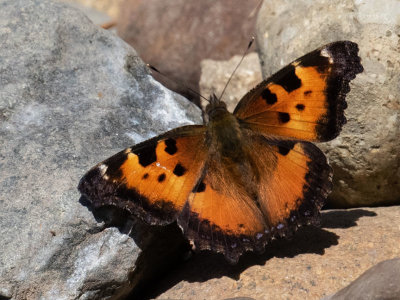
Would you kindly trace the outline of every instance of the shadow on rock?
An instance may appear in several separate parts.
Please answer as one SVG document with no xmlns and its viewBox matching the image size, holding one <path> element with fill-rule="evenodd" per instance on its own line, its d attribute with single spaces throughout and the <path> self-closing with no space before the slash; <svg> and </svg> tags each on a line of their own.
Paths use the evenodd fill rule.
<svg viewBox="0 0 400 300">
<path fill-rule="evenodd" d="M 242 272 L 254 265 L 264 265 L 271 257 L 288 258 L 307 253 L 313 253 L 321 255 L 325 254 L 325 249 L 338 244 L 339 236 L 333 233 L 323 229 L 324 228 L 348 228 L 353 226 L 357 226 L 356 222 L 362 217 L 368 216 L 368 217 L 377 215 L 367 210 L 359 209 L 351 210 L 327 211 L 322 213 L 322 228 L 317 228 L 312 226 L 301 227 L 291 239 L 280 239 L 272 241 L 266 248 L 265 254 L 259 254 L 248 252 L 244 254 L 236 265 L 229 264 L 222 255 L 207 251 L 194 254 L 192 258 L 181 264 L 173 267 L 170 271 L 168 277 L 163 278 L 157 282 L 153 282 L 149 285 L 142 285 L 133 291 L 130 299 L 150 299 L 156 297 L 177 284 L 182 281 L 195 282 L 203 282 L 215 278 L 220 278 L 226 276 L 238 280 Z"/>
<path fill-rule="evenodd" d="M 322 213 L 322 217 L 321 228 L 347 228 L 357 226 L 357 221 L 362 217 L 370 217 L 378 215 L 374 212 L 363 209 L 354 209 L 350 210 L 336 210 L 326 211 Z"/>
<path fill-rule="evenodd" d="M 165 226 L 150 226 L 141 221 L 134 218 L 124 211 L 110 206 L 93 209 L 83 196 L 79 201 L 92 212 L 98 222 L 105 221 L 105 227 L 115 226 L 123 233 L 128 234 L 133 238 L 137 246 L 142 250 L 136 262 L 136 267 L 130 275 L 130 282 L 133 289 L 128 299 L 148 299 L 156 297 L 182 281 L 195 282 L 203 282 L 207 280 L 224 276 L 237 280 L 242 272 L 254 265 L 264 265 L 271 257 L 288 258 L 294 257 L 300 254 L 311 253 L 323 255 L 326 249 L 337 244 L 340 237 L 324 228 L 348 228 L 357 225 L 356 221 L 365 216 L 375 216 L 376 214 L 367 210 L 359 209 L 348 210 L 326 211 L 322 213 L 322 228 L 310 226 L 301 227 L 291 239 L 276 239 L 266 246 L 266 251 L 262 254 L 248 252 L 244 254 L 236 265 L 232 265 L 227 262 L 222 254 L 218 254 L 210 251 L 204 251 L 194 254 L 191 259 L 187 259 L 190 254 L 190 246 L 176 223 Z"/>
<path fill-rule="evenodd" d="M 226 276 L 238 280 L 242 272 L 254 265 L 263 265 L 268 260 L 273 257 L 293 257 L 299 254 L 310 253 L 324 254 L 325 249 L 333 245 L 337 245 L 339 237 L 335 234 L 319 228 L 308 226 L 299 229 L 297 233 L 289 240 L 283 239 L 275 240 L 266 247 L 266 251 L 262 254 L 258 254 L 250 252 L 243 254 L 237 265 L 232 265 L 227 262 L 222 254 L 218 254 L 208 251 L 203 251 L 195 254 L 192 258 L 181 265 L 174 268 L 171 272 L 168 277 L 163 279 L 155 285 L 140 288 L 132 293 L 132 299 L 150 299 L 156 297 L 180 282 L 182 280 L 190 282 L 203 282 L 215 278 L 219 278 Z M 318 241 L 313 244 L 309 241 Z"/>
</svg>

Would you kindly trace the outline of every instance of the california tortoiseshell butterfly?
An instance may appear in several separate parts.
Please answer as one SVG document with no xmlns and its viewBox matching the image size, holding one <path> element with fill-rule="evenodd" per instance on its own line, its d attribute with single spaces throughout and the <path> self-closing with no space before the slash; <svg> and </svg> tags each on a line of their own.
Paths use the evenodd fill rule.
<svg viewBox="0 0 400 300">
<path fill-rule="evenodd" d="M 165 225 L 176 221 L 187 238 L 199 249 L 208 249 L 223 253 L 229 261 L 236 262 L 242 253 L 247 250 L 262 251 L 269 240 L 275 237 L 289 235 L 301 225 L 318 223 L 320 210 L 332 187 L 332 171 L 325 156 L 312 142 L 329 141 L 337 136 L 346 120 L 344 114 L 346 93 L 350 91 L 349 82 L 364 69 L 359 61 L 357 44 L 349 41 L 341 41 L 326 45 L 298 59 L 255 87 L 242 98 L 233 113 L 227 112 L 225 103 L 213 95 L 206 109 L 208 120 L 206 124 L 180 127 L 126 149 L 95 166 L 79 181 L 79 190 L 95 208 L 112 205 L 121 208 L 150 224 Z"/>
</svg>

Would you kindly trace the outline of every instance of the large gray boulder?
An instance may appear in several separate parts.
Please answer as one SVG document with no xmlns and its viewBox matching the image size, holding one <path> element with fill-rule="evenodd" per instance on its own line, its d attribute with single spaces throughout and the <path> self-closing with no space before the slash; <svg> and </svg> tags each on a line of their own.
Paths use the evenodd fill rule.
<svg viewBox="0 0 400 300">
<path fill-rule="evenodd" d="M 400 2 L 395 0 L 384 1 L 330 0 L 313 1 L 303 0 L 298 1 L 281 0 L 277 1 L 264 1 L 259 13 L 257 23 L 257 42 L 259 49 L 263 75 L 267 77 L 300 56 L 329 42 L 340 40 L 351 40 L 358 43 L 364 71 L 351 83 L 351 90 L 347 98 L 348 107 L 345 113 L 348 121 L 339 137 L 327 144 L 320 145 L 329 158 L 334 170 L 334 188 L 330 198 L 332 205 L 348 207 L 355 206 L 382 205 L 400 202 L 400 78 L 399 45 L 400 28 L 398 18 L 400 10 Z"/>
<path fill-rule="evenodd" d="M 141 252 L 132 238 L 113 227 L 106 228 L 104 222 L 97 222 L 90 211 L 79 202 L 80 196 L 77 187 L 80 177 L 93 165 L 122 149 L 151 136 L 180 125 L 201 121 L 199 110 L 181 97 L 172 93 L 153 80 L 148 71 L 133 49 L 111 33 L 94 26 L 82 13 L 58 2 L 46 0 L 0 0 L 0 254 L 0 299 L 93 299 L 126 294 L 138 280 L 132 280 L 136 259 Z"/>
</svg>

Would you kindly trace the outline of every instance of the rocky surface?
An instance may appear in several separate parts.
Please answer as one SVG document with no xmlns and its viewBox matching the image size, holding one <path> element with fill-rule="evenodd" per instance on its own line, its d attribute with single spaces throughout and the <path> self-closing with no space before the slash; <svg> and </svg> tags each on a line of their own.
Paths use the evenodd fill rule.
<svg viewBox="0 0 400 300">
<path fill-rule="evenodd" d="M 127 293 L 138 280 L 132 277 L 136 259 L 141 253 L 134 240 L 113 227 L 107 228 L 104 223 L 96 221 L 91 212 L 79 202 L 80 196 L 76 188 L 80 178 L 93 165 L 124 148 L 158 133 L 185 123 L 201 122 L 200 110 L 186 100 L 164 88 L 151 77 L 147 69 L 132 48 L 114 35 L 92 24 L 82 13 L 61 3 L 47 0 L 11 0 L 0 2 L 0 166 L 0 299 L 92 299 Z"/>
<path fill-rule="evenodd" d="M 112 18 L 106 13 L 95 8 L 95 3 L 91 3 L 94 5 L 90 6 L 89 7 L 89 3 L 86 2 L 88 1 L 82 1 L 76 0 L 78 1 L 70 0 L 60 0 L 60 1 L 65 3 L 68 5 L 78 9 L 84 13 L 94 24 L 101 26 L 104 24 L 109 24 L 112 22 Z"/>
<path fill-rule="evenodd" d="M 172 271 L 170 275 L 155 286 L 154 281 L 148 293 L 142 298 L 154 297 L 158 299 L 222 299 L 240 297 L 248 297 L 254 299 L 319 299 L 325 296 L 333 294 L 349 284 L 369 268 L 384 260 L 400 257 L 400 226 L 398 221 L 400 217 L 400 206 L 392 207 L 364 208 L 345 210 L 330 210 L 322 212 L 322 225 L 320 229 L 313 227 L 305 227 L 298 231 L 292 240 L 276 240 L 267 248 L 266 253 L 260 256 L 250 253 L 242 257 L 236 266 L 227 265 L 222 256 L 205 253 L 194 256 L 192 260 Z M 398 291 L 398 286 L 392 286 L 392 292 Z M 398 278 L 399 274 L 397 269 L 396 277 L 394 279 Z"/>
<path fill-rule="evenodd" d="M 95 26 L 80 12 L 58 2 L 47 0 L 2 0 L 0 4 L 0 142 L 0 252 L 0 299 L 110 299 L 124 296 L 144 278 L 151 278 L 145 270 L 151 260 L 154 267 L 152 274 L 164 268 L 165 245 L 151 244 L 134 234 L 128 235 L 120 232 L 139 232 L 144 225 L 135 223 L 117 224 L 118 228 L 108 226 L 98 214 L 93 215 L 76 189 L 79 179 L 91 166 L 124 148 L 168 129 L 184 124 L 201 122 L 200 111 L 181 97 L 166 90 L 152 78 L 135 51 L 114 35 Z M 366 270 L 380 261 L 400 256 L 399 206 L 380 208 L 327 211 L 323 213 L 322 229 L 312 227 L 302 228 L 292 240 L 278 240 L 273 242 L 264 255 L 246 254 L 235 267 L 228 265 L 222 256 L 205 252 L 195 255 L 183 265 L 179 265 L 160 281 L 147 280 L 150 284 L 130 296 L 142 299 L 152 296 L 157 298 L 212 299 L 234 298 L 239 299 L 288 299 L 320 298 L 334 293 L 350 283 Z M 369 91 L 362 94 L 366 97 L 381 91 L 389 79 L 395 81 L 398 75 L 389 73 L 383 78 L 378 74 L 374 80 L 382 80 L 382 87 L 374 87 L 371 73 L 367 73 L 362 80 L 367 80 Z M 395 114 L 397 102 L 388 96 L 388 103 L 379 102 L 386 122 L 398 121 L 385 115 L 388 108 Z M 144 255 L 140 249 L 146 242 L 155 250 Z M 382 40 L 395 39 L 396 31 L 386 31 Z M 358 199 L 358 185 L 346 200 Z M 160 231 L 151 234 L 160 240 L 164 234 Z M 381 186 L 383 203 L 385 199 L 386 186 Z M 364 66 L 375 69 L 374 60 Z M 385 179 L 390 183 L 398 177 L 394 175 Z M 383 48 L 376 53 L 381 54 L 392 49 Z M 377 58 L 372 50 L 368 59 Z M 388 137 L 394 128 L 387 128 Z M 396 164 L 384 170 L 394 170 Z M 381 153 L 383 145 L 375 153 Z M 385 22 L 394 22 L 389 17 Z"/>
<path fill-rule="evenodd" d="M 323 300 L 338 300 L 343 299 L 366 300 L 377 300 L 375 299 L 383 300 L 400 299 L 400 258 L 387 260 L 376 265 L 368 270 L 348 286 L 336 293 L 332 296 L 323 298 Z"/>
<path fill-rule="evenodd" d="M 118 20 L 118 34 L 138 51 L 141 58 L 146 62 L 155 66 L 169 77 L 177 82 L 177 84 L 160 76 L 155 77 L 169 88 L 197 101 L 198 97 L 187 91 L 181 84 L 186 85 L 197 91 L 199 90 L 200 68 L 200 62 L 204 59 L 226 60 L 237 54 L 242 54 L 255 31 L 254 27 L 260 0 L 205 0 L 201 1 L 193 0 L 171 0 L 167 1 L 149 0 L 145 1 L 135 0 L 125 0 L 122 5 L 121 14 Z"/>
<path fill-rule="evenodd" d="M 121 6 L 124 1 L 125 0 L 63 0 L 61 1 L 72 2 L 77 3 L 84 6 L 88 8 L 94 9 L 101 12 L 105 13 L 111 17 L 115 20 L 118 20 L 120 13 Z"/>
<path fill-rule="evenodd" d="M 226 89 L 222 100 L 226 102 L 229 111 L 232 112 L 241 98 L 252 88 L 262 81 L 262 78 L 258 55 L 255 53 L 249 53 L 244 59 L 240 66 L 235 73 Z M 235 56 L 227 61 L 218 61 L 210 59 L 206 59 L 201 62 L 201 67 L 200 90 L 201 94 L 207 96 L 214 93 L 219 97 L 228 82 L 230 76 L 240 61 L 242 56 Z M 202 100 L 203 107 L 208 103 L 204 100 Z"/>
<path fill-rule="evenodd" d="M 335 172 L 334 183 L 334 190 L 331 196 L 331 205 L 344 207 L 378 205 L 393 203 L 400 203 L 400 109 L 400 62 L 398 58 L 400 49 L 400 25 L 398 17 L 400 2 L 395 0 L 387 0 L 384 4 L 374 1 L 340 0 L 331 1 L 327 0 L 312 2 L 305 0 L 297 1 L 281 0 L 279 1 L 264 1 L 257 18 L 257 39 L 262 65 L 263 75 L 267 77 L 298 57 L 318 47 L 330 42 L 340 40 L 351 40 L 358 43 L 363 64 L 365 71 L 351 83 L 351 91 L 347 98 L 348 106 L 346 113 L 348 121 L 339 137 L 328 144 L 320 144 L 328 155 Z"/>
</svg>

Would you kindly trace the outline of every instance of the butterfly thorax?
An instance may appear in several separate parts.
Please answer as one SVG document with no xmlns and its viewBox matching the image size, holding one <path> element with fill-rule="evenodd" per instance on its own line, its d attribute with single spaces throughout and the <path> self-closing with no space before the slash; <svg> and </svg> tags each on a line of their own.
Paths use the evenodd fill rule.
<svg viewBox="0 0 400 300">
<path fill-rule="evenodd" d="M 207 136 L 208 138 L 210 150 L 213 152 L 217 152 L 222 158 L 226 158 L 235 161 L 239 161 L 244 159 L 243 147 L 242 142 L 243 141 L 242 134 L 239 123 L 236 117 L 228 111 L 224 102 L 219 100 L 215 95 L 210 97 L 210 103 L 206 108 L 206 112 L 208 116 Z"/>
</svg>

